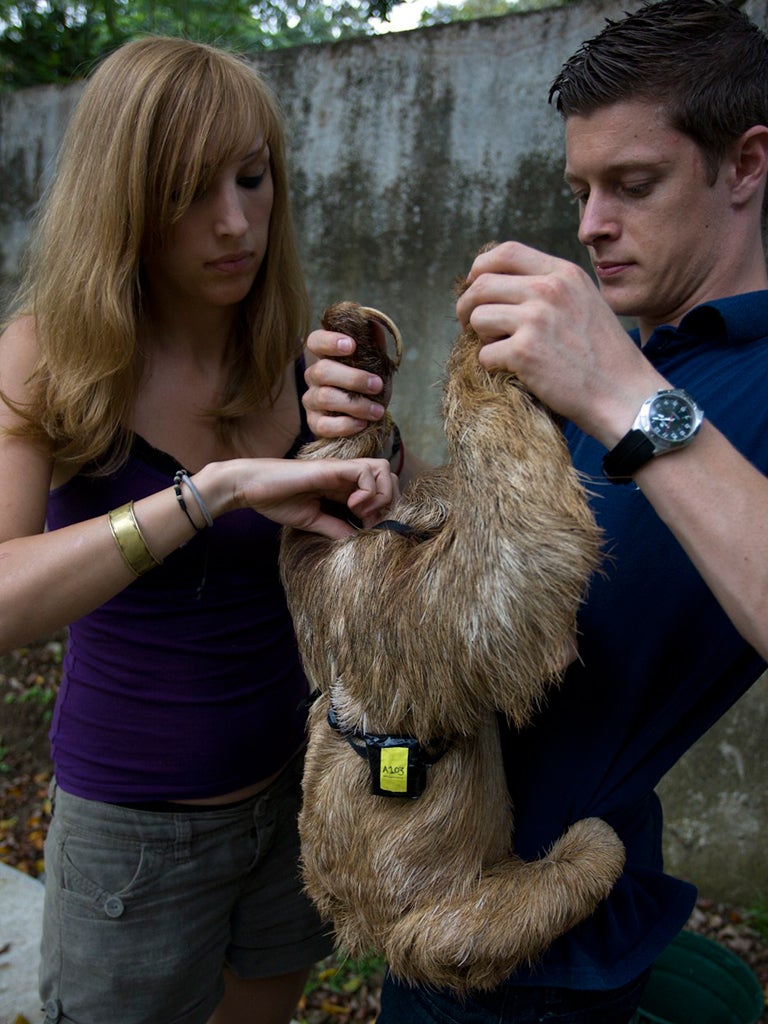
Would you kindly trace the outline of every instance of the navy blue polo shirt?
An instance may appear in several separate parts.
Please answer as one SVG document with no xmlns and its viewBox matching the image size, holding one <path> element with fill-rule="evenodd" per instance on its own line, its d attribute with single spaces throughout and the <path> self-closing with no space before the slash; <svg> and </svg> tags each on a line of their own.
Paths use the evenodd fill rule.
<svg viewBox="0 0 768 1024">
<path fill-rule="evenodd" d="M 536 968 L 520 970 L 510 979 L 512 983 L 603 989 L 621 986 L 646 969 L 686 922 L 695 903 L 695 887 L 663 873 L 661 846 L 661 809 L 653 788 L 684 752 L 743 694 L 765 669 L 764 662 L 738 634 L 678 543 L 635 484 L 613 486 L 600 473 L 604 447 L 571 425 L 565 429 L 576 468 L 587 475 L 594 510 L 605 535 L 604 574 L 595 576 L 579 619 L 579 662 L 571 666 L 562 685 L 532 726 L 520 732 L 501 726 L 507 774 L 515 809 L 517 852 L 525 859 L 539 858 L 570 823 L 587 816 L 601 816 L 615 827 L 627 847 L 627 868 L 608 900 L 588 919 L 555 943 Z M 768 292 L 757 292 L 708 303 L 689 312 L 677 328 L 660 326 L 647 342 L 643 352 L 670 382 L 689 391 L 713 423 L 760 470 L 768 473 Z"/>
</svg>

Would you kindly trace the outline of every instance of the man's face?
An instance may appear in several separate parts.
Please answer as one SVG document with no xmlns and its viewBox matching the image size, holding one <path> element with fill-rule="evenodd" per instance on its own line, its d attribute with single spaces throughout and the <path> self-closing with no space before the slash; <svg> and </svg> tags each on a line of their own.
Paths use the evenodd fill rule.
<svg viewBox="0 0 768 1024">
<path fill-rule="evenodd" d="M 644 337 L 656 324 L 677 322 L 694 305 L 732 292 L 733 259 L 727 248 L 729 200 L 722 172 L 713 186 L 708 183 L 702 155 L 693 140 L 668 126 L 663 109 L 651 102 L 627 101 L 603 108 L 587 116 L 569 116 L 566 125 L 566 179 L 578 203 L 580 215 L 579 239 L 588 249 L 603 296 L 615 313 L 638 318 Z"/>
</svg>

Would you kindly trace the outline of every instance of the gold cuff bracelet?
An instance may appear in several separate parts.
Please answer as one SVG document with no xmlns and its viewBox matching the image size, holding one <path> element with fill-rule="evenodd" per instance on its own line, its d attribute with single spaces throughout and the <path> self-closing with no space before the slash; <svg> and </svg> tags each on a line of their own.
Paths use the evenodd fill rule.
<svg viewBox="0 0 768 1024">
<path fill-rule="evenodd" d="M 141 531 L 134 513 L 134 502 L 130 502 L 108 513 L 109 525 L 116 544 L 128 568 L 138 577 L 162 563 L 157 559 L 151 552 Z"/>
</svg>

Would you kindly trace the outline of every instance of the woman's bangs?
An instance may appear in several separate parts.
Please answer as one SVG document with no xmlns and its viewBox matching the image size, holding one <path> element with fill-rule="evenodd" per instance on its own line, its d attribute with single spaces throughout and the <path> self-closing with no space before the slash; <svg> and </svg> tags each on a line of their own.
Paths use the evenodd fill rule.
<svg viewBox="0 0 768 1024">
<path fill-rule="evenodd" d="M 150 179 L 157 189 L 154 226 L 162 241 L 167 237 L 168 231 L 189 206 L 195 195 L 205 190 L 208 182 L 224 164 L 240 158 L 249 151 L 256 137 L 269 144 L 279 129 L 275 110 L 259 80 L 245 67 L 215 69 L 220 73 L 200 75 L 194 86 L 188 82 L 183 92 L 173 97 L 168 110 L 168 116 L 157 140 L 159 147 L 155 155 L 155 172 Z"/>
<path fill-rule="evenodd" d="M 254 139 L 258 138 L 269 145 L 275 132 L 275 116 L 265 97 L 257 79 L 251 79 L 250 74 L 246 80 L 236 79 L 227 82 L 219 95 L 216 112 L 209 122 L 205 146 L 207 160 L 219 165 L 240 157 L 251 148 Z"/>
</svg>

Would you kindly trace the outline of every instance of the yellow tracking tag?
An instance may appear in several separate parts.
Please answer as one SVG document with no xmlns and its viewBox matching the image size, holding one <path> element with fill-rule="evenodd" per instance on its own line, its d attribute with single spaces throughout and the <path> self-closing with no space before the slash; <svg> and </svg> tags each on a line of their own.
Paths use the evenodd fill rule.
<svg viewBox="0 0 768 1024">
<path fill-rule="evenodd" d="M 406 793 L 408 788 L 408 761 L 409 751 L 407 747 L 398 747 L 394 746 L 382 748 L 381 752 L 379 785 L 382 790 L 395 793 Z"/>
</svg>

